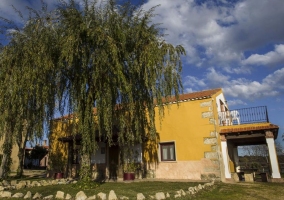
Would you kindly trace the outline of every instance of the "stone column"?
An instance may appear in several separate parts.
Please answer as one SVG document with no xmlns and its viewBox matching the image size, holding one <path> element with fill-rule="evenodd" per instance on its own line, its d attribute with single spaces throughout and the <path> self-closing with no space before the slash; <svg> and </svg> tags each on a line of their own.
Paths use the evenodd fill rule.
<svg viewBox="0 0 284 200">
<path fill-rule="evenodd" d="M 238 153 L 238 149 L 239 148 L 235 147 L 233 149 L 233 155 L 235 168 L 236 172 L 240 172 L 239 159 Z"/>
<path fill-rule="evenodd" d="M 268 148 L 270 161 L 271 165 L 272 173 L 272 178 L 281 178 L 281 176 L 279 170 L 279 166 L 276 152 L 275 148 L 274 137 L 273 133 L 270 131 L 266 131 L 266 140 Z"/>
<path fill-rule="evenodd" d="M 227 143 L 226 139 L 224 135 L 221 135 L 221 146 L 223 161 L 224 166 L 225 170 L 225 178 L 231 178 L 231 174 L 229 169 L 228 154 Z"/>
</svg>

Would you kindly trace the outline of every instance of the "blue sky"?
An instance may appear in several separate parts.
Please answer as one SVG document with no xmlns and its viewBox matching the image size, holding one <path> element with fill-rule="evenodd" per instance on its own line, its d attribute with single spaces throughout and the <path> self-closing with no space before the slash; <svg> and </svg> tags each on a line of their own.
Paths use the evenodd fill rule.
<svg viewBox="0 0 284 200">
<path fill-rule="evenodd" d="M 184 88 L 185 92 L 189 92 L 220 87 L 223 89 L 226 98 L 230 109 L 259 106 L 267 106 L 269 115 L 270 122 L 276 124 L 280 127 L 278 139 L 280 142 L 284 127 L 284 25 L 283 21 L 284 17 L 284 0 L 278 0 L 171 0 L 146 0 L 142 7 L 147 10 L 154 6 L 159 5 L 155 10 L 156 15 L 153 19 L 153 23 L 161 23 L 160 28 L 166 28 L 165 33 L 168 35 L 164 37 L 168 42 L 176 45 L 181 44 L 186 48 L 187 55 L 182 58 L 184 63 L 182 75 Z M 11 7 L 13 5 L 22 11 L 26 5 L 36 8 L 40 6 L 40 0 L 0 0 L 0 15 L 17 21 L 17 16 Z M 45 0 L 50 4 L 57 2 L 56 0 Z M 137 4 L 138 0 L 132 0 L 132 3 Z"/>
</svg>

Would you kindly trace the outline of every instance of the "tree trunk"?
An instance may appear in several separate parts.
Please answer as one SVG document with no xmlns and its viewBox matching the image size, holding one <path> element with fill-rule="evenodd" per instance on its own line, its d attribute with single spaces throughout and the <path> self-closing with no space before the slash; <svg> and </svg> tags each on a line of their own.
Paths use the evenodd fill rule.
<svg viewBox="0 0 284 200">
<path fill-rule="evenodd" d="M 5 168 L 7 157 L 7 155 L 5 154 L 3 154 L 2 160 L 0 168 L 0 177 L 1 179 L 5 179 Z"/>
<path fill-rule="evenodd" d="M 3 146 L 3 157 L 2 162 L 0 168 L 0 178 L 3 179 L 7 179 L 8 176 L 10 172 L 10 167 L 12 163 L 11 155 L 12 151 L 12 139 L 8 132 L 6 132 L 5 135 Z"/>
<path fill-rule="evenodd" d="M 90 155 L 86 154 L 82 155 L 81 156 L 81 160 L 80 173 L 79 173 L 80 175 L 80 179 L 83 181 L 87 182 L 91 180 L 92 179 L 91 166 L 91 162 Z"/>
<path fill-rule="evenodd" d="M 26 136 L 24 142 L 22 142 L 22 140 L 17 142 L 19 150 L 18 153 L 19 165 L 17 170 L 17 174 L 16 176 L 20 178 L 23 176 L 24 163 L 25 155 L 25 148 L 27 140 Z"/>
</svg>

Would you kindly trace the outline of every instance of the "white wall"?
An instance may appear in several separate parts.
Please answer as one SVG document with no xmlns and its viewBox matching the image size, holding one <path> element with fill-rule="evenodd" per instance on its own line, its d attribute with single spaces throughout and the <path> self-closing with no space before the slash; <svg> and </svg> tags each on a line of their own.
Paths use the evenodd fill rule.
<svg viewBox="0 0 284 200">
<path fill-rule="evenodd" d="M 226 102 L 224 101 L 226 101 L 224 96 L 222 92 L 221 94 L 216 97 L 216 101 L 217 111 L 220 112 L 221 110 L 220 100 L 224 103 L 227 108 Z"/>
</svg>

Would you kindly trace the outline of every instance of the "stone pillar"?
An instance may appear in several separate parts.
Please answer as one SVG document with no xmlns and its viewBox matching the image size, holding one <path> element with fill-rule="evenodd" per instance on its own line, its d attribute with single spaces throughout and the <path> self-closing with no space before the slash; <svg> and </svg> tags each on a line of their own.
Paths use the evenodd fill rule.
<svg viewBox="0 0 284 200">
<path fill-rule="evenodd" d="M 229 169 L 228 154 L 227 143 L 226 139 L 224 135 L 221 135 L 221 146 L 223 161 L 225 173 L 225 178 L 231 178 L 231 174 Z"/>
<path fill-rule="evenodd" d="M 268 148 L 270 161 L 271 165 L 272 173 L 272 178 L 281 178 L 281 176 L 279 170 L 279 166 L 276 152 L 275 148 L 274 137 L 273 133 L 270 131 L 266 131 L 266 140 Z"/>
<path fill-rule="evenodd" d="M 233 149 L 233 155 L 235 168 L 236 172 L 240 172 L 239 159 L 238 153 L 238 149 L 239 148 L 235 147 Z"/>
</svg>

